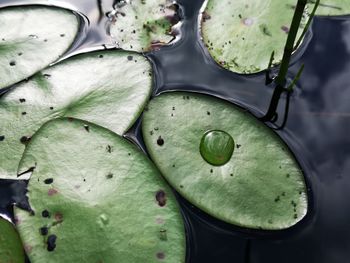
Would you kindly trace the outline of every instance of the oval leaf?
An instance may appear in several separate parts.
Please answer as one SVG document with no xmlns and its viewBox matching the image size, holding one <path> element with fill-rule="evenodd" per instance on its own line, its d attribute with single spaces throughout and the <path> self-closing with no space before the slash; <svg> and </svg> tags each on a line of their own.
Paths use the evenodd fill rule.
<svg viewBox="0 0 350 263">
<path fill-rule="evenodd" d="M 233 1 L 229 0 L 208 0 L 204 13 L 202 15 L 202 30 L 203 40 L 209 52 L 215 61 L 225 68 L 234 72 L 248 74 L 260 72 L 268 67 L 269 62 L 272 52 L 275 51 L 275 64 L 280 63 L 282 58 L 285 44 L 294 12 L 295 6 L 298 0 L 285 0 L 287 1 L 273 0 L 260 1 L 252 0 L 237 0 Z M 306 21 L 304 18 L 298 34 L 302 33 Z"/>
<path fill-rule="evenodd" d="M 350 13 L 350 3 L 349 1 L 339 0 L 321 0 L 317 10 L 316 13 L 317 15 L 330 16 L 349 15 Z M 316 1 L 311 1 L 309 2 L 313 3 Z"/>
<path fill-rule="evenodd" d="M 46 124 L 36 133 L 24 154 L 20 165 L 25 169 L 35 164 L 36 166 L 28 186 L 28 198 L 35 215 L 19 209 L 14 210 L 21 223 L 17 226 L 21 237 L 32 248 L 28 255 L 32 262 L 140 262 L 184 262 L 185 252 L 185 241 L 184 228 L 179 208 L 171 191 L 150 161 L 128 141 L 101 127 L 75 119 L 57 119 Z"/>
<path fill-rule="evenodd" d="M 0 262 L 8 263 L 12 262 L 19 263 L 24 263 L 25 259 L 24 252 L 21 241 L 19 237 L 17 232 L 14 227 L 11 223 L 4 219 L 0 218 Z"/>
<path fill-rule="evenodd" d="M 307 199 L 305 183 L 301 170 L 285 144 L 269 129 L 249 114 L 230 104 L 213 97 L 188 93 L 168 93 L 160 96 L 151 101 L 148 110 L 144 115 L 143 126 L 143 135 L 148 150 L 152 158 L 169 183 L 182 195 L 196 206 L 215 217 L 227 222 L 245 227 L 270 230 L 285 229 L 299 222 L 305 215 L 307 211 Z M 206 156 L 220 158 L 216 144 L 221 144 L 223 161 L 227 154 L 232 154 L 230 161 L 221 165 L 213 165 L 206 161 Z M 204 155 L 200 144 L 207 135 L 209 131 L 222 131 L 209 140 L 213 145 L 208 144 L 207 151 Z M 236 144 L 232 152 L 232 141 L 230 135 Z"/>
<path fill-rule="evenodd" d="M 21 7 L 12 7 L 4 8 L 0 10 L 0 80 L 0 89 L 11 85 L 27 78 L 56 60 L 69 48 L 74 40 L 79 28 L 79 20 L 73 13 L 67 10 L 55 7 L 33 6 L 23 6 Z"/>
<path fill-rule="evenodd" d="M 0 100 L 0 153 L 0 164 L 0 178 L 16 178 L 18 164 L 26 144 L 39 127 L 48 120 L 62 116 L 78 118 L 93 122 L 109 129 L 119 134 L 123 134 L 133 123 L 137 119 L 150 95 L 152 86 L 151 65 L 143 56 L 137 54 L 117 51 L 113 52 L 104 51 L 85 54 L 74 57 L 37 74 L 28 82 L 22 84 L 4 95 Z M 29 175 L 23 175 L 19 179 L 26 179 Z M 20 169 L 19 174 L 26 172 Z"/>
<path fill-rule="evenodd" d="M 126 1 L 122 1 L 116 4 L 116 9 L 111 13 L 112 23 L 110 27 L 110 33 L 119 47 L 126 50 L 141 51 L 146 51 L 167 44 L 174 39 L 172 31 L 172 27 L 180 21 L 177 12 L 177 8 L 172 1 L 166 0 L 128 0 Z"/>
</svg>

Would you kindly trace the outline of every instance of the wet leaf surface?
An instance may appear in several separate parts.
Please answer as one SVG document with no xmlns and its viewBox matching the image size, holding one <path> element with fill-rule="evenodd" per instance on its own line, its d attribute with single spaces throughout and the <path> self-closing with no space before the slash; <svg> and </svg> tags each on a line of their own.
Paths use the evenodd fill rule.
<svg viewBox="0 0 350 263">
<path fill-rule="evenodd" d="M 33 137 L 24 154 L 19 169 L 26 170 L 35 164 L 36 166 L 28 186 L 28 198 L 34 215 L 16 207 L 15 213 L 19 221 L 18 227 L 23 243 L 32 248 L 27 254 L 32 262 L 127 262 L 184 262 L 186 245 L 183 222 L 175 197 L 153 164 L 147 159 L 143 153 L 125 139 L 99 126 L 75 119 L 62 118 L 47 122 Z M 87 124 L 89 132 L 84 129 Z"/>
<path fill-rule="evenodd" d="M 139 51 L 148 51 L 151 49 L 156 49 L 163 45 L 167 44 L 174 39 L 174 33 L 171 27 L 179 22 L 179 17 L 177 13 L 177 7 L 172 1 L 166 0 L 132 0 L 117 2 L 115 11 L 110 14 L 111 23 L 110 32 L 119 47 L 126 50 Z"/>
<path fill-rule="evenodd" d="M 9 7 L 0 9 L 0 89 L 11 85 L 27 78 L 55 61 L 70 47 L 74 40 L 79 28 L 79 22 L 77 17 L 71 12 L 67 10 L 55 7 L 33 6 L 23 6 L 19 7 Z"/>
<path fill-rule="evenodd" d="M 64 116 L 69 117 L 74 117 L 90 121 L 107 128 L 119 134 L 123 134 L 133 123 L 137 119 L 150 95 L 152 87 L 152 75 L 150 63 L 142 56 L 134 53 L 117 51 L 103 51 L 79 55 L 38 73 L 27 82 L 21 84 L 0 98 L 0 137 L 0 152 L 5 153 L 0 155 L 0 178 L 16 178 L 18 164 L 26 144 L 30 141 L 31 137 L 43 123 L 51 119 Z M 26 179 L 29 175 L 22 175 L 19 179 Z"/>
<path fill-rule="evenodd" d="M 12 262 L 17 263 L 24 263 L 25 259 L 24 254 L 24 252 L 21 241 L 17 232 L 15 228 L 11 223 L 6 220 L 2 218 L 0 218 L 0 262 L 8 263 Z"/>
<path fill-rule="evenodd" d="M 275 65 L 281 62 L 285 44 L 294 12 L 295 6 L 298 0 L 289 0 L 285 1 L 275 0 L 260 1 L 252 0 L 223 0 L 219 1 L 213 0 L 208 0 L 205 10 L 202 16 L 201 26 L 204 43 L 213 59 L 220 65 L 225 68 L 234 72 L 246 74 L 256 73 L 265 70 L 268 66 L 271 53 L 275 51 Z M 299 34 L 301 34 L 306 21 L 306 17 L 302 23 Z"/>
<path fill-rule="evenodd" d="M 250 228 L 276 230 L 288 228 L 299 222 L 305 215 L 307 211 L 307 197 L 305 184 L 302 172 L 288 148 L 276 134 L 248 113 L 231 104 L 212 97 L 187 93 L 174 92 L 174 93 L 163 94 L 151 101 L 144 116 L 143 125 L 143 135 L 146 145 L 151 157 L 167 180 L 178 192 L 196 206 L 213 216 L 229 223 Z M 213 165 L 207 162 L 200 153 L 200 147 L 202 139 L 208 131 L 223 131 L 232 137 L 236 145 L 231 158 L 228 162 L 222 165 Z M 225 135 L 223 153 L 227 153 L 227 145 L 231 145 L 232 139 L 227 140 Z M 163 140 L 163 144 L 159 145 L 157 141 L 160 136 Z M 215 151 L 216 156 L 221 156 Z"/>
</svg>

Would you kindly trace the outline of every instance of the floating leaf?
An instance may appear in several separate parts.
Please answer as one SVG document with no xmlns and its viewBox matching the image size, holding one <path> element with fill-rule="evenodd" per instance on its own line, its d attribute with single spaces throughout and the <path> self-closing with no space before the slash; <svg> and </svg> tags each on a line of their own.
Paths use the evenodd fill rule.
<svg viewBox="0 0 350 263">
<path fill-rule="evenodd" d="M 151 162 L 134 146 L 126 140 L 107 130 L 96 125 L 75 119 L 71 120 L 64 118 L 48 122 L 34 135 L 23 156 L 20 166 L 21 170 L 37 165 L 28 186 L 28 194 L 30 205 L 36 215 L 32 215 L 25 210 L 16 209 L 15 213 L 20 222 L 18 226 L 20 235 L 24 242 L 32 247 L 28 254 L 30 260 L 37 263 L 68 262 L 184 262 L 185 252 L 185 233 L 180 211 L 172 192 Z"/>
<path fill-rule="evenodd" d="M 9 7 L 0 9 L 0 89 L 11 85 L 27 78 L 56 60 L 68 49 L 74 40 L 79 28 L 79 22 L 77 17 L 71 12 L 67 10 L 55 7 L 33 6 L 24 6 L 20 7 Z"/>
<path fill-rule="evenodd" d="M 1 218 L 0 221 L 0 262 L 4 263 L 8 263 L 12 262 L 17 263 L 24 263 L 25 260 L 23 247 L 20 239 L 17 232 L 12 224 L 6 220 Z"/>
<path fill-rule="evenodd" d="M 182 195 L 196 206 L 215 217 L 227 222 L 245 227 L 272 230 L 284 229 L 292 226 L 301 220 L 307 212 L 307 195 L 303 175 L 295 159 L 281 139 L 268 128 L 248 113 L 231 104 L 212 97 L 187 93 L 176 93 L 161 94 L 149 103 L 148 111 L 144 113 L 143 127 L 143 135 L 149 154 L 169 183 Z M 205 139 L 210 131 L 214 131 L 210 140 Z"/>
<path fill-rule="evenodd" d="M 295 6 L 298 0 L 285 0 L 287 1 L 273 0 L 260 1 L 252 0 L 208 0 L 205 10 L 202 16 L 202 33 L 204 42 L 214 60 L 222 66 L 234 72 L 247 74 L 259 72 L 267 68 L 269 63 L 271 53 L 275 51 L 275 62 L 279 64 L 282 58 L 285 44 L 294 12 Z M 298 34 L 302 34 L 306 21 L 304 18 Z"/>
<path fill-rule="evenodd" d="M 29 81 L 18 86 L 0 98 L 0 153 L 0 178 L 16 178 L 18 164 L 26 144 L 41 125 L 51 119 L 63 116 L 74 117 L 90 121 L 107 128 L 119 134 L 124 133 L 133 123 L 137 119 L 150 95 L 152 86 L 151 66 L 147 59 L 140 55 L 128 52 L 117 51 L 113 52 L 104 51 L 79 55 L 38 73 Z M 28 175 L 23 175 L 19 179 L 26 179 Z"/>
<path fill-rule="evenodd" d="M 109 31 L 119 47 L 126 50 L 141 51 L 147 51 L 155 47 L 158 47 L 167 44 L 174 39 L 172 27 L 180 21 L 177 12 L 177 8 L 173 1 L 165 0 L 127 0 L 116 3 L 116 8 L 112 14 L 111 12 L 112 23 Z"/>
<path fill-rule="evenodd" d="M 350 13 L 350 3 L 349 1 L 339 0 L 321 0 L 321 1 L 316 13 L 317 15 L 330 16 L 349 15 Z M 311 0 L 310 3 L 315 3 L 315 1 Z"/>
</svg>

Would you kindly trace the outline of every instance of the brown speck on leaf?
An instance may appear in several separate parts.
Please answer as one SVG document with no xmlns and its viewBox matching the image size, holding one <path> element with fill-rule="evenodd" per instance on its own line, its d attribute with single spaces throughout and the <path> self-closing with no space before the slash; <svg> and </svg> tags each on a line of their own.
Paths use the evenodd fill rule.
<svg viewBox="0 0 350 263">
<path fill-rule="evenodd" d="M 161 260 L 165 259 L 165 254 L 162 252 L 158 252 L 156 255 L 157 259 Z"/>
<path fill-rule="evenodd" d="M 163 190 L 159 190 L 156 194 L 155 198 L 156 198 L 157 203 L 158 201 L 158 205 L 162 207 L 166 205 L 166 200 L 167 202 L 166 196 L 166 194 Z"/>
<path fill-rule="evenodd" d="M 204 23 L 205 22 L 210 19 L 211 19 L 211 17 L 205 10 L 202 15 L 202 19 Z"/>
<path fill-rule="evenodd" d="M 48 191 L 48 195 L 51 196 L 52 196 L 58 193 L 58 191 L 56 189 L 52 188 L 51 187 Z"/>
<path fill-rule="evenodd" d="M 33 247 L 27 244 L 24 244 L 24 249 L 27 254 L 31 253 L 31 252 L 33 248 Z"/>
<path fill-rule="evenodd" d="M 54 214 L 54 218 L 56 222 L 60 223 L 63 222 L 63 214 L 59 212 L 58 212 Z"/>
<path fill-rule="evenodd" d="M 286 26 L 282 26 L 281 29 L 283 31 L 288 34 L 290 29 L 288 29 L 290 28 Z"/>
</svg>

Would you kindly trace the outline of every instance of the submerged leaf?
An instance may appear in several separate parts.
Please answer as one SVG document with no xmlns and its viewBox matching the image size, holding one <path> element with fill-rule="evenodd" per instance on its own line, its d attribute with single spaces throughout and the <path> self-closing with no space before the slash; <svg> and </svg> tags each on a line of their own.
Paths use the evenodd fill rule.
<svg viewBox="0 0 350 263">
<path fill-rule="evenodd" d="M 268 128 L 246 112 L 229 103 L 208 96 L 177 92 L 160 95 L 150 102 L 148 110 L 144 115 L 143 126 L 143 135 L 146 145 L 151 157 L 167 180 L 178 192 L 196 206 L 215 217 L 227 222 L 245 227 L 272 230 L 284 229 L 293 226 L 303 218 L 307 211 L 307 195 L 303 175 L 295 159 L 281 139 Z M 209 131 L 217 131 L 213 139 L 205 145 L 209 146 L 203 154 L 202 148 Z M 159 144 L 159 137 L 163 143 Z M 235 146 L 231 146 L 234 140 Z M 218 152 L 221 147 L 222 153 Z"/>
<path fill-rule="evenodd" d="M 64 118 L 47 122 L 33 137 L 23 156 L 20 169 L 27 169 L 37 164 L 28 186 L 29 203 L 35 214 L 33 215 L 16 207 L 15 213 L 21 223 L 17 226 L 22 240 L 33 248 L 28 254 L 30 260 L 37 263 L 66 262 L 172 262 L 184 262 L 185 252 L 185 233 L 180 211 L 172 192 L 151 162 L 134 146 L 126 140 L 107 130 L 96 125 L 75 119 L 71 120 Z M 84 127 L 89 126 L 89 133 Z"/>
<path fill-rule="evenodd" d="M 0 9 L 0 89 L 11 85 L 27 78 L 56 60 L 70 47 L 74 40 L 79 28 L 79 20 L 72 12 L 64 9 L 54 7 L 34 6 L 22 6 L 20 7 L 9 7 Z"/>
<path fill-rule="evenodd" d="M 174 37 L 172 27 L 180 21 L 177 12 L 177 7 L 173 3 L 173 1 L 165 0 L 127 0 L 116 3 L 116 10 L 110 14 L 112 20 L 110 28 L 110 33 L 119 47 L 126 50 L 141 51 L 146 51 L 169 43 Z"/>
<path fill-rule="evenodd" d="M 350 13 L 350 3 L 349 1 L 339 0 L 321 0 L 320 5 L 319 5 L 317 10 L 316 15 L 330 16 L 349 15 Z M 310 3 L 315 3 L 315 0 L 311 0 Z"/>
<path fill-rule="evenodd" d="M 0 98 L 0 139 L 0 153 L 0 178 L 10 178 L 15 179 L 17 174 L 16 170 L 24 149 L 30 138 L 42 124 L 51 119 L 63 116 L 83 119 L 107 128 L 119 134 L 123 134 L 137 119 L 150 95 L 152 86 L 151 66 L 145 57 L 134 53 L 117 51 L 110 52 L 106 51 L 83 54 L 72 58 L 36 74 L 31 80 L 18 86 Z M 30 175 L 23 175 L 19 179 L 26 179 Z M 19 174 L 26 172 L 21 170 Z"/>
<path fill-rule="evenodd" d="M 4 219 L 0 218 L 0 262 L 7 263 L 13 262 L 16 263 L 24 263 L 25 260 L 23 247 L 20 239 L 17 232 L 14 227 L 11 223 Z"/>
<path fill-rule="evenodd" d="M 234 72 L 247 74 L 259 72 L 266 69 L 269 63 L 271 53 L 275 51 L 275 62 L 280 63 L 282 58 L 285 44 L 294 12 L 297 0 L 265 0 L 267 1 L 245 0 L 208 0 L 205 10 L 202 16 L 202 33 L 204 42 L 211 55 L 218 64 Z M 298 34 L 302 34 L 306 21 L 304 18 Z"/>
</svg>

